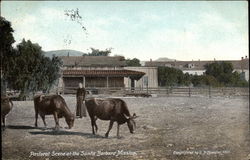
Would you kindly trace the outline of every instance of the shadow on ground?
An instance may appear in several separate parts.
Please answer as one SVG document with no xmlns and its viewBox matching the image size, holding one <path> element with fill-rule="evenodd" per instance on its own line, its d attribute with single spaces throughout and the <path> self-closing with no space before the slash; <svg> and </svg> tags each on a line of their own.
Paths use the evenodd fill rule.
<svg viewBox="0 0 250 160">
<path fill-rule="evenodd" d="M 76 132 L 66 131 L 58 130 L 60 131 L 54 130 L 50 131 L 44 131 L 30 132 L 29 133 L 33 135 L 68 135 L 83 136 L 89 138 L 105 138 L 104 136 L 98 135 L 94 135 L 91 133 Z"/>
<path fill-rule="evenodd" d="M 10 126 L 6 126 L 6 128 L 11 129 L 41 129 L 41 128 L 30 126 L 26 126 L 22 125 L 18 126 L 20 125 L 8 125 Z"/>
</svg>

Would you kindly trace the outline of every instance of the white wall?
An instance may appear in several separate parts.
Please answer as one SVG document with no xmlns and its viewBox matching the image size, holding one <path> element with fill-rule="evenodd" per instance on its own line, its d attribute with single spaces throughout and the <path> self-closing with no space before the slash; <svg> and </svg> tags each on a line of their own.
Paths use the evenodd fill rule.
<svg viewBox="0 0 250 160">
<path fill-rule="evenodd" d="M 244 72 L 244 76 L 245 80 L 249 81 L 249 70 L 245 69 L 241 70 L 243 69 L 236 69 L 232 72 L 237 71 L 239 73 L 240 73 Z"/>
<path fill-rule="evenodd" d="M 182 70 L 184 74 L 187 73 L 189 73 L 191 75 L 203 75 L 204 74 L 206 70 Z"/>
</svg>

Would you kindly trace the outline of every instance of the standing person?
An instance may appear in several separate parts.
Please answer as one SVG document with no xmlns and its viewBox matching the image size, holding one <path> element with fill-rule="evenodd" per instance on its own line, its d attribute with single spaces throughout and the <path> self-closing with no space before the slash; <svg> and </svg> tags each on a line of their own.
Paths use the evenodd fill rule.
<svg viewBox="0 0 250 160">
<path fill-rule="evenodd" d="M 77 102 L 76 107 L 76 117 L 82 118 L 84 115 L 84 117 L 88 116 L 86 114 L 86 107 L 84 103 L 83 102 L 85 99 L 86 91 L 84 87 L 83 88 L 82 83 L 79 83 L 79 88 L 77 89 L 76 98 Z"/>
</svg>

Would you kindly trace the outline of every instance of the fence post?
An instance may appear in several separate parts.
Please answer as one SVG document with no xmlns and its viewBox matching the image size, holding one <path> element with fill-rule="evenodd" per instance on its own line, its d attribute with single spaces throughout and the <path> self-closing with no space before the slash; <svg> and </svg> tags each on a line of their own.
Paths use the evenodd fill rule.
<svg viewBox="0 0 250 160">
<path fill-rule="evenodd" d="M 211 98 L 211 86 L 209 84 L 209 98 Z"/>
<path fill-rule="evenodd" d="M 189 91 L 188 94 L 189 92 L 189 97 L 191 97 L 191 88 L 189 86 Z"/>
</svg>

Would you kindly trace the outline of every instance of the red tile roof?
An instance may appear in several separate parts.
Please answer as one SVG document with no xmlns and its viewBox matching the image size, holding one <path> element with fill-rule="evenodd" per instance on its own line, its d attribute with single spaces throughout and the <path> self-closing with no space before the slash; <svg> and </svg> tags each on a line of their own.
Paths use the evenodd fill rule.
<svg viewBox="0 0 250 160">
<path fill-rule="evenodd" d="M 119 67 L 125 66 L 125 61 L 124 57 L 120 56 L 63 56 L 59 57 L 61 58 L 63 62 L 63 66 L 76 66 L 80 67 L 93 66 L 110 67 L 114 66 Z"/>
<path fill-rule="evenodd" d="M 138 80 L 144 75 L 146 74 L 143 72 L 128 70 L 64 70 L 63 72 L 63 76 L 78 76 L 95 77 L 107 77 L 105 76 L 114 77 L 130 77 L 135 79 Z"/>
</svg>

